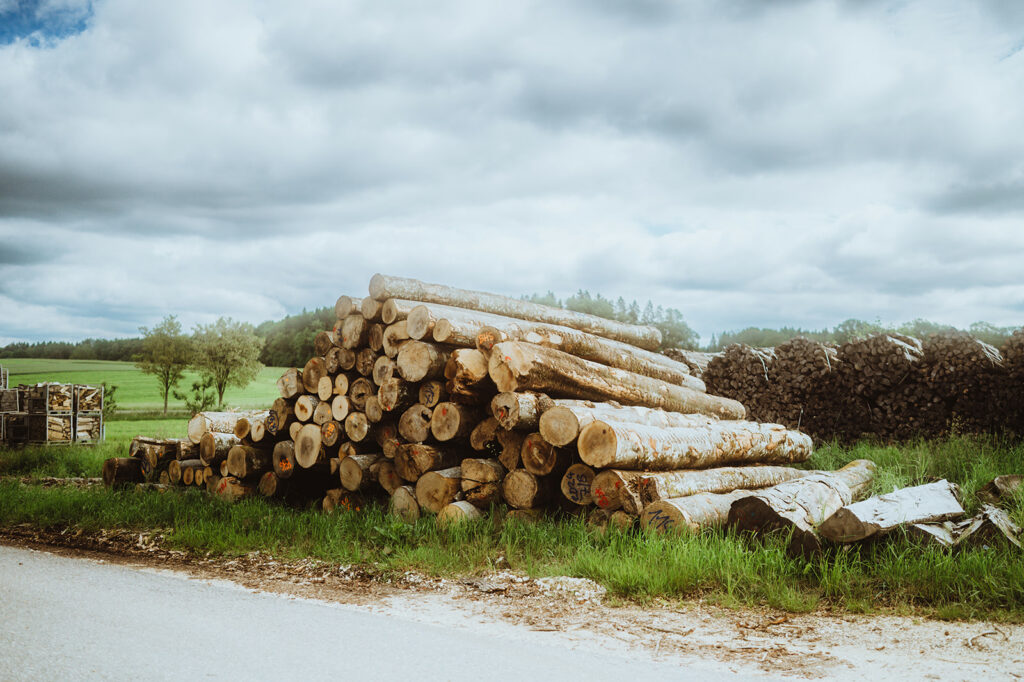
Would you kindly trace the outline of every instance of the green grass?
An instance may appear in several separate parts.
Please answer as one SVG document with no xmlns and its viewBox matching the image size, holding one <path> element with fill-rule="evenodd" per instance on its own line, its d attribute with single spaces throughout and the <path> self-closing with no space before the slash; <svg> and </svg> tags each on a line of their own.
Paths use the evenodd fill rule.
<svg viewBox="0 0 1024 682">
<path fill-rule="evenodd" d="M 981 618 L 1024 622 L 1024 558 L 1019 550 L 1002 546 L 969 548 L 954 552 L 920 545 L 899 533 L 885 541 L 832 549 L 809 560 L 786 556 L 784 539 L 751 540 L 724 530 L 683 537 L 642 532 L 595 534 L 580 519 L 545 520 L 535 525 L 499 523 L 494 516 L 447 531 L 438 529 L 429 517 L 409 526 L 387 516 L 383 508 L 374 504 L 360 511 L 330 515 L 275 506 L 259 499 L 229 505 L 193 489 L 164 493 L 46 488 L 9 481 L 0 483 L 0 526 L 28 523 L 51 529 L 85 528 L 161 529 L 170 548 L 231 556 L 259 550 L 284 558 L 311 557 L 331 562 L 359 564 L 385 574 L 413 569 L 437 576 L 466 575 L 490 570 L 502 556 L 515 568 L 532 576 L 566 575 L 591 578 L 606 586 L 614 596 L 640 601 L 702 599 L 728 606 L 766 606 L 800 613 L 825 607 L 856 612 L 887 610 L 945 618 Z M 967 508 L 976 508 L 975 489 L 997 473 L 1024 473 L 1024 446 L 991 438 L 958 438 L 893 447 L 862 443 L 851 447 L 823 446 L 808 465 L 832 469 L 856 458 L 871 458 L 878 466 L 875 493 L 940 475 L 963 485 Z M 35 466 L 27 461 L 15 466 L 10 453 L 0 453 L 0 472 Z M 1024 495 L 1008 507 L 1016 522 L 1024 524 Z"/>
<path fill-rule="evenodd" d="M 10 371 L 9 382 L 10 386 L 48 382 L 73 383 L 97 385 L 105 381 L 119 387 L 116 396 L 119 409 L 129 411 L 162 411 L 163 404 L 158 381 L 155 377 L 141 372 L 133 363 L 108 361 L 31 359 L 13 358 L 0 360 L 0 364 Z M 225 391 L 225 402 L 230 407 L 268 407 L 278 395 L 276 382 L 285 368 L 265 367 L 253 382 L 244 388 L 230 387 Z M 192 382 L 198 380 L 198 373 L 188 370 L 177 388 L 184 391 L 189 389 Z M 172 410 L 184 410 L 184 402 L 174 399 L 172 394 L 167 407 Z"/>
</svg>

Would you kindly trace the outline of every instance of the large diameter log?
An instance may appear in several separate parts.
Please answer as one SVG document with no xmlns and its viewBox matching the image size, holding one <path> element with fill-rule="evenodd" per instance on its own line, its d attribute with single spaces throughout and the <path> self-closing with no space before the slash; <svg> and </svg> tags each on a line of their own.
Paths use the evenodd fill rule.
<svg viewBox="0 0 1024 682">
<path fill-rule="evenodd" d="M 380 319 L 380 317 L 384 301 L 379 301 L 372 297 L 368 296 L 360 302 L 360 311 L 363 317 L 368 321 L 374 321 Z"/>
<path fill-rule="evenodd" d="M 302 381 L 304 389 L 308 393 L 314 394 L 318 391 L 320 379 L 327 375 L 326 367 L 323 357 L 315 356 L 308 360 L 302 371 Z"/>
<path fill-rule="evenodd" d="M 408 523 L 415 523 L 421 516 L 420 506 L 416 498 L 415 486 L 409 485 L 402 485 L 392 491 L 390 503 L 390 513 L 395 516 Z"/>
<path fill-rule="evenodd" d="M 209 431 L 201 437 L 199 444 L 199 458 L 205 465 L 210 465 L 220 461 L 226 458 L 230 449 L 241 441 L 232 434 Z"/>
<path fill-rule="evenodd" d="M 534 431 L 538 429 L 540 418 L 543 413 L 554 406 L 555 402 L 543 394 L 531 392 L 503 392 L 497 394 L 491 401 L 490 406 L 493 416 L 504 429 L 519 429 L 529 431 Z"/>
<path fill-rule="evenodd" d="M 576 440 L 581 429 L 595 421 L 618 422 L 663 427 L 685 427 L 707 424 L 712 418 L 701 415 L 686 414 L 639 406 L 624 406 L 617 403 L 605 403 L 580 400 L 560 399 L 549 405 L 545 405 L 540 415 L 538 428 L 540 432 L 549 443 L 561 447 L 568 445 Z"/>
<path fill-rule="evenodd" d="M 252 436 L 252 440 L 257 441 L 262 439 L 264 431 L 264 423 L 271 411 L 263 411 L 261 412 L 243 416 L 238 418 L 235 424 L 233 431 L 236 438 L 241 439 Z M 255 431 L 259 431 L 259 438 L 255 437 Z"/>
<path fill-rule="evenodd" d="M 804 433 L 786 429 L 783 425 L 740 421 L 710 421 L 702 426 L 664 428 L 622 423 L 595 421 L 583 429 L 577 443 L 581 460 L 594 468 L 644 469 L 655 471 L 710 467 L 734 463 L 758 463 L 785 464 L 805 461 L 812 454 L 812 439 Z"/>
<path fill-rule="evenodd" d="M 369 324 L 361 313 L 355 313 L 346 317 L 341 326 L 341 332 L 340 337 L 342 347 L 351 350 L 359 348 L 366 345 L 369 328 Z"/>
<path fill-rule="evenodd" d="M 272 460 L 270 451 L 239 444 L 230 449 L 227 458 L 228 475 L 243 479 L 270 468 Z"/>
<path fill-rule="evenodd" d="M 431 433 L 437 441 L 444 442 L 468 436 L 476 425 L 483 419 L 478 409 L 452 402 L 444 402 L 437 405 L 432 412 L 430 424 Z"/>
<path fill-rule="evenodd" d="M 442 377 L 444 372 L 444 368 L 449 356 L 448 352 L 433 343 L 417 341 L 411 341 L 403 345 L 396 357 L 396 365 L 400 376 L 407 381 L 415 382 Z"/>
<path fill-rule="evenodd" d="M 382 339 L 382 351 L 386 357 L 393 358 L 398 354 L 402 344 L 410 338 L 408 333 L 406 320 L 402 320 L 389 325 L 385 328 Z"/>
<path fill-rule="evenodd" d="M 322 451 L 321 445 L 322 439 L 320 426 L 313 424 L 306 424 L 301 429 L 295 442 L 295 448 L 294 452 L 296 464 L 300 467 L 305 468 L 310 468 L 321 459 Z"/>
<path fill-rule="evenodd" d="M 655 472 L 646 473 L 637 480 L 638 491 L 644 507 L 654 502 L 706 492 L 711 493 L 723 493 L 739 489 L 756 489 L 770 487 L 786 481 L 820 472 L 799 469 L 781 466 L 748 466 L 744 467 L 723 467 L 700 470 L 690 470 Z"/>
<path fill-rule="evenodd" d="M 868 488 L 873 478 L 875 465 L 867 460 L 855 460 L 838 471 L 814 474 L 782 483 L 759 491 L 734 503 L 729 512 L 728 523 L 740 530 L 753 532 L 792 531 L 790 551 L 797 553 L 809 553 L 821 548 L 816 529 L 823 521 L 851 502 Z"/>
<path fill-rule="evenodd" d="M 463 392 L 472 390 L 482 381 L 488 378 L 488 359 L 485 354 L 474 348 L 460 348 L 453 350 L 444 369 L 444 376 L 451 384 L 455 392 Z"/>
<path fill-rule="evenodd" d="M 560 487 L 564 497 L 574 504 L 581 505 L 589 505 L 593 503 L 591 492 L 592 485 L 596 472 L 590 467 L 581 463 L 576 463 L 567 468 L 561 480 Z"/>
<path fill-rule="evenodd" d="M 591 496 L 594 503 L 599 507 L 612 511 L 622 507 L 625 496 L 636 495 L 633 483 L 645 473 L 643 472 L 606 469 L 595 474 L 591 487 Z M 639 506 L 637 502 L 634 506 Z"/>
<path fill-rule="evenodd" d="M 571 457 L 567 450 L 556 448 L 543 440 L 539 433 L 531 433 L 524 439 L 521 451 L 521 463 L 526 470 L 538 476 L 545 476 L 551 474 L 561 475 L 569 466 Z"/>
<path fill-rule="evenodd" d="M 500 483 L 507 472 L 497 459 L 489 458 L 467 458 L 462 461 L 460 465 L 462 472 L 461 488 L 467 502 L 478 507 L 485 508 L 498 501 L 500 497 Z"/>
<path fill-rule="evenodd" d="M 559 351 L 517 342 L 507 342 L 495 345 L 490 358 L 489 374 L 500 392 L 534 390 L 571 396 L 577 398 L 602 401 L 613 400 L 624 404 L 660 408 L 674 412 L 699 413 L 726 419 L 741 419 L 747 414 L 743 405 L 733 400 L 711 395 L 622 370 L 587 361 Z"/>
<path fill-rule="evenodd" d="M 482 518 L 482 514 L 478 508 L 467 501 L 457 501 L 445 506 L 438 514 L 436 520 L 436 524 L 442 528 L 447 528 L 474 519 Z"/>
<path fill-rule="evenodd" d="M 640 515 L 641 525 L 649 530 L 670 533 L 679 533 L 696 532 L 702 529 L 724 526 L 727 521 L 730 509 L 734 502 L 753 495 L 754 491 L 741 489 L 723 493 L 697 493 L 689 496 L 659 500 L 645 507 Z"/>
<path fill-rule="evenodd" d="M 146 477 L 143 468 L 143 461 L 138 458 L 108 458 L 102 464 L 102 476 L 104 484 L 108 487 L 116 487 L 146 482 Z"/>
<path fill-rule="evenodd" d="M 287 399 L 292 399 L 304 390 L 301 371 L 296 368 L 291 368 L 286 370 L 278 380 L 277 385 L 281 397 Z"/>
<path fill-rule="evenodd" d="M 457 498 L 461 488 L 461 468 L 457 466 L 428 472 L 418 478 L 415 486 L 416 498 L 421 508 L 436 514 Z"/>
<path fill-rule="evenodd" d="M 403 481 L 395 469 L 393 462 L 389 461 L 385 459 L 378 462 L 376 469 L 377 476 L 377 480 L 381 487 L 390 495 L 399 487 L 403 485 Z"/>
<path fill-rule="evenodd" d="M 370 295 L 377 300 L 396 298 L 448 305 L 517 318 L 562 325 L 620 341 L 651 350 L 657 349 L 661 342 L 661 332 L 655 328 L 630 325 L 585 314 L 524 301 L 514 298 L 426 283 L 412 279 L 392 277 L 376 274 L 370 281 Z"/>
<path fill-rule="evenodd" d="M 470 434 L 469 441 L 472 449 L 478 451 L 500 451 L 500 444 L 498 443 L 497 432 L 501 428 L 497 420 L 493 417 L 487 417 L 479 422 L 473 429 Z"/>
<path fill-rule="evenodd" d="M 319 397 L 312 394 L 302 394 L 296 399 L 294 410 L 296 418 L 301 422 L 308 422 L 312 419 L 317 407 L 320 403 Z"/>
<path fill-rule="evenodd" d="M 256 413 L 255 411 L 247 412 L 199 412 L 189 420 L 187 430 L 188 437 L 191 442 L 198 444 L 203 435 L 208 432 L 215 432 L 233 435 L 236 423 L 240 417 Z"/>
<path fill-rule="evenodd" d="M 341 460 L 339 468 L 340 482 L 345 489 L 353 492 L 366 489 L 378 482 L 376 477 L 371 470 L 374 466 L 383 460 L 383 456 L 379 454 L 358 454 L 347 456 Z"/>
<path fill-rule="evenodd" d="M 360 299 L 345 295 L 340 295 L 336 302 L 334 309 L 337 320 L 343 320 L 350 315 L 358 311 L 361 304 L 362 299 Z"/>
<path fill-rule="evenodd" d="M 414 404 L 403 412 L 398 423 L 398 432 L 403 438 L 411 443 L 422 443 L 429 439 L 432 410 L 420 404 Z"/>
<path fill-rule="evenodd" d="M 371 375 L 372 380 L 378 387 L 394 377 L 396 373 L 395 361 L 386 355 L 382 355 L 376 358 Z"/>
<path fill-rule="evenodd" d="M 539 506 L 551 500 L 554 479 L 535 476 L 524 469 L 517 469 L 509 472 L 502 481 L 502 496 L 509 505 L 517 509 L 531 509 Z"/>
<path fill-rule="evenodd" d="M 956 485 L 945 480 L 901 489 L 890 493 L 877 496 L 844 507 L 828 518 L 819 526 L 818 531 L 823 537 L 835 542 L 847 543 L 859 541 L 877 534 L 883 534 L 903 525 L 940 522 L 962 516 L 964 511 L 958 500 L 959 491 Z"/>
<path fill-rule="evenodd" d="M 319 331 L 314 338 L 313 347 L 315 355 L 323 357 L 335 346 L 336 338 L 333 331 Z"/>
<path fill-rule="evenodd" d="M 405 480 L 412 483 L 417 481 L 426 472 L 453 467 L 458 464 L 460 459 L 458 449 L 446 447 L 443 448 L 420 444 L 403 444 L 396 448 L 394 463 L 397 472 Z"/>
</svg>

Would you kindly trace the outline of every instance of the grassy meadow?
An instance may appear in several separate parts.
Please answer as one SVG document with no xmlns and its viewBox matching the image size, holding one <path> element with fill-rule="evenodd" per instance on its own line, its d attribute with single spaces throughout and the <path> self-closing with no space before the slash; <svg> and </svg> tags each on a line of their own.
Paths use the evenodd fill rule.
<svg viewBox="0 0 1024 682">
<path fill-rule="evenodd" d="M 723 529 L 692 536 L 669 536 L 640 531 L 595 533 L 579 518 L 546 519 L 537 524 L 499 523 L 500 512 L 450 531 L 439 530 L 429 517 L 409 526 L 387 515 L 385 506 L 375 503 L 360 511 L 327 515 L 317 511 L 277 506 L 257 498 L 230 505 L 191 488 L 163 493 L 44 487 L 0 480 L 0 527 L 28 523 L 49 529 L 85 528 L 161 529 L 170 548 L 228 556 L 259 550 L 285 559 L 308 557 L 339 563 L 357 563 L 384 575 L 413 569 L 440 576 L 468 575 L 491 570 L 502 556 L 515 569 L 533 576 L 566 575 L 590 578 L 606 586 L 616 599 L 678 603 L 697 598 L 728 606 L 766 606 L 796 612 L 826 608 L 858 612 L 896 612 L 938 617 L 1024 621 L 1024 563 L 1020 550 L 1002 546 L 966 548 L 955 552 L 920 545 L 899 533 L 879 542 L 831 549 L 809 560 L 786 556 L 784 539 L 752 540 Z M 873 494 L 943 476 L 962 485 L 967 511 L 977 509 L 976 489 L 996 474 L 1024 473 L 1024 445 L 994 438 L 964 436 L 892 446 L 864 442 L 853 446 L 823 445 L 805 467 L 833 469 L 860 457 L 873 460 L 878 467 Z M 172 432 L 184 426 L 183 420 L 120 422 L 117 434 L 96 449 L 56 448 L 0 452 L 0 476 L 98 475 L 100 462 L 138 433 Z M 1012 518 L 1024 526 L 1024 495 L 1008 505 Z"/>
<path fill-rule="evenodd" d="M 157 378 L 143 373 L 132 363 L 115 361 L 36 359 L 11 358 L 0 360 L 0 364 L 9 370 L 9 385 L 53 382 L 98 385 L 102 382 L 118 387 L 116 397 L 119 409 L 127 413 L 162 411 L 163 403 Z M 253 382 L 244 388 L 228 387 L 224 394 L 227 407 L 251 408 L 266 407 L 279 395 L 275 384 L 285 368 L 265 367 Z M 193 381 L 199 380 L 198 372 L 189 370 L 178 386 L 179 391 L 188 391 Z M 185 409 L 184 403 L 170 395 L 168 405 L 169 410 L 181 411 Z"/>
</svg>

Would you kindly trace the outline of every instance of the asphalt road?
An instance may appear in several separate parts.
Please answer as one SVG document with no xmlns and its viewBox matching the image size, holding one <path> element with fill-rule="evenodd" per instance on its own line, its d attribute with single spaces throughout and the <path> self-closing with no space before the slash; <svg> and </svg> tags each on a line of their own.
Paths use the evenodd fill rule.
<svg viewBox="0 0 1024 682">
<path fill-rule="evenodd" d="M 693 669 L 637 657 L 569 648 L 554 638 L 550 643 L 417 622 L 392 615 L 364 612 L 355 607 L 248 591 L 232 585 L 187 578 L 175 574 L 0 546 L 0 679 L 9 680 L 86 679 L 350 679 L 363 680 L 402 679 L 407 682 L 508 679 L 576 681 L 581 680 L 707 680 L 710 672 L 731 679 L 750 679 L 712 668 Z"/>
</svg>

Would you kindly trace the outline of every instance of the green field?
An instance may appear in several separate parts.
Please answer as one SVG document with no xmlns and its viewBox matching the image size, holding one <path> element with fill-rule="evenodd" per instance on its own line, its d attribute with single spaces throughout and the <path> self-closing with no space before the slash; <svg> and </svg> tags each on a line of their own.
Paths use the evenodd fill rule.
<svg viewBox="0 0 1024 682">
<path fill-rule="evenodd" d="M 156 377 L 142 373 L 133 363 L 108 361 L 83 360 L 28 359 L 15 358 L 0 360 L 0 364 L 9 370 L 9 386 L 47 382 L 53 382 L 98 385 L 102 382 L 119 387 L 116 396 L 119 409 L 130 412 L 162 410 L 163 406 L 159 385 Z M 264 367 L 254 382 L 244 388 L 230 387 L 225 392 L 226 407 L 254 408 L 268 407 L 278 395 L 275 383 L 285 368 Z M 198 380 L 198 373 L 189 370 L 179 385 L 179 390 L 189 390 L 192 382 Z M 171 395 L 168 404 L 169 410 L 184 410 L 184 404 Z"/>
</svg>

